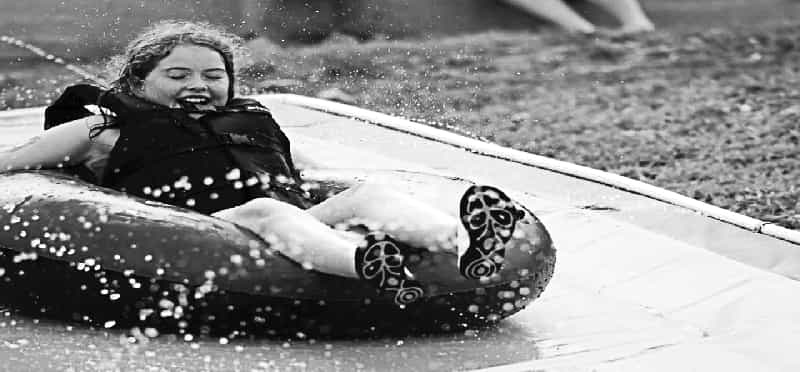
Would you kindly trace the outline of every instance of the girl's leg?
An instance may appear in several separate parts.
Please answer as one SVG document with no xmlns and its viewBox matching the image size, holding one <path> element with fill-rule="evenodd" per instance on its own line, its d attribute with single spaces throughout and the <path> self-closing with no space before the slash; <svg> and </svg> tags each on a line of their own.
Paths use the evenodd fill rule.
<svg viewBox="0 0 800 372">
<path fill-rule="evenodd" d="M 577 13 L 561 0 L 503 0 L 507 3 L 521 9 L 526 12 L 539 16 L 569 31 L 591 34 L 596 31 L 595 26 Z"/>
<path fill-rule="evenodd" d="M 310 214 L 329 225 L 346 224 L 356 221 L 363 221 L 374 230 L 384 231 L 408 244 L 432 250 L 457 248 L 461 273 L 468 278 L 478 278 L 492 275 L 501 269 L 506 243 L 510 240 L 517 223 L 522 217 L 514 202 L 500 190 L 489 186 L 470 186 L 462 195 L 459 205 L 459 219 L 455 218 L 442 211 L 383 185 L 365 183 L 353 187 L 309 209 Z"/>
<path fill-rule="evenodd" d="M 631 33 L 636 32 L 651 31 L 655 29 L 653 22 L 648 17 L 642 8 L 638 0 L 589 0 L 607 11 L 620 21 L 621 25 L 621 31 Z"/>
<path fill-rule="evenodd" d="M 457 218 L 401 192 L 392 189 L 382 184 L 367 183 L 356 185 L 308 209 L 307 212 L 322 222 L 331 226 L 364 224 L 372 230 L 386 232 L 398 240 L 413 246 L 433 250 L 443 249 L 448 250 L 456 250 L 455 242 L 460 224 Z"/>
<path fill-rule="evenodd" d="M 385 291 L 393 293 L 395 302 L 399 305 L 404 305 L 414 301 L 423 294 L 423 290 L 407 270 L 405 265 L 406 255 L 402 246 L 384 233 L 372 233 L 365 236 L 345 231 L 338 231 L 332 229 L 304 211 L 292 205 L 269 198 L 258 198 L 239 206 L 214 213 L 214 216 L 233 222 L 250 229 L 261 236 L 276 249 L 304 267 L 329 274 L 369 280 Z"/>
<path fill-rule="evenodd" d="M 214 213 L 215 217 L 227 220 L 248 228 L 260 235 L 276 249 L 304 266 L 326 273 L 354 278 L 357 278 L 353 257 L 358 238 L 335 231 L 295 206 L 277 200 L 266 198 L 258 198 L 239 206 Z"/>
</svg>

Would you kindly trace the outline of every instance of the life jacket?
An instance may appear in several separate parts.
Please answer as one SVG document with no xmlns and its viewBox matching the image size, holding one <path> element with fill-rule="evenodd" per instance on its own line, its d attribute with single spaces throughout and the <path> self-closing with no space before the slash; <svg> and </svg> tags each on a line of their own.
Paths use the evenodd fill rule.
<svg viewBox="0 0 800 372">
<path fill-rule="evenodd" d="M 84 106 L 95 105 L 114 112 L 113 127 L 119 129 L 120 135 L 110 154 L 104 172 L 96 184 L 146 198 L 193 209 L 202 213 L 211 213 L 241 204 L 258 197 L 268 197 L 281 200 L 305 209 L 311 205 L 310 196 L 301 186 L 302 181 L 291 159 L 289 140 L 272 117 L 269 110 L 255 100 L 234 98 L 227 105 L 194 120 L 184 109 L 172 109 L 128 95 L 105 90 L 89 85 L 77 85 L 68 88 L 45 112 L 45 129 L 94 114 Z"/>
</svg>

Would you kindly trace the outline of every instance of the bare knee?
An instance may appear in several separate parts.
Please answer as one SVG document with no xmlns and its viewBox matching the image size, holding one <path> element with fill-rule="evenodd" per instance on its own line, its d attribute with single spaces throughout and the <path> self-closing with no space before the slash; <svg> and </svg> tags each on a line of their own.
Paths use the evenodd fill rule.
<svg viewBox="0 0 800 372">
<path fill-rule="evenodd" d="M 363 182 L 352 187 L 346 191 L 350 197 L 360 201 L 380 201 L 391 200 L 389 199 L 400 197 L 399 192 L 383 184 L 371 182 Z"/>
<path fill-rule="evenodd" d="M 350 223 L 355 219 L 364 221 L 371 220 L 384 221 L 387 207 L 408 204 L 406 203 L 398 203 L 404 195 L 382 184 L 370 182 L 363 182 L 355 185 L 342 192 L 331 197 L 323 202 L 308 209 L 307 212 L 324 223 L 332 226 Z"/>
<path fill-rule="evenodd" d="M 245 220 L 261 219 L 280 214 L 294 214 L 302 211 L 302 210 L 290 204 L 277 200 L 269 198 L 257 198 L 243 204 L 227 209 L 212 214 L 217 217 L 237 222 Z"/>
</svg>

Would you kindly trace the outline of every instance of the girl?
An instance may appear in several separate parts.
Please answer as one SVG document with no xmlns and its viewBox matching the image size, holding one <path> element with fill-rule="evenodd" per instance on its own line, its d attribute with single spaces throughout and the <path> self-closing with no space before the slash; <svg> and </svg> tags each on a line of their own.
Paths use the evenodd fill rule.
<svg viewBox="0 0 800 372">
<path fill-rule="evenodd" d="M 130 43 L 123 57 L 121 72 L 109 91 L 88 85 L 71 86 L 45 112 L 45 133 L 22 145 L 0 153 L 0 171 L 72 167 L 83 179 L 127 193 L 213 215 L 250 228 L 296 262 L 325 273 L 369 280 L 392 296 L 400 306 L 413 301 L 424 293 L 405 264 L 410 251 L 457 241 L 461 275 L 475 279 L 492 275 L 501 268 L 505 245 L 510 238 L 521 215 L 513 202 L 501 191 L 489 186 L 471 186 L 463 195 L 460 206 L 462 221 L 404 194 L 368 183 L 359 184 L 316 205 L 303 185 L 291 153 L 289 141 L 264 106 L 253 100 L 234 97 L 234 58 L 240 39 L 208 24 L 168 21 L 150 27 Z M 371 228 L 366 235 L 330 227 L 365 223 Z M 85 105 L 99 105 L 100 115 L 88 111 Z"/>
</svg>

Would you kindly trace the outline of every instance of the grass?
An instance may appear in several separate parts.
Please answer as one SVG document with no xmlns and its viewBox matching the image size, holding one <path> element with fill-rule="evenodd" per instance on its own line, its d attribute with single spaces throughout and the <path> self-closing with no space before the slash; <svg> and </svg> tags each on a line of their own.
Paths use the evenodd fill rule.
<svg viewBox="0 0 800 372">
<path fill-rule="evenodd" d="M 357 105 L 444 126 L 454 126 L 499 144 L 616 173 L 670 189 L 703 201 L 792 228 L 800 227 L 798 145 L 800 141 L 798 71 L 800 26 L 783 26 L 738 33 L 730 30 L 693 33 L 658 33 L 636 38 L 587 38 L 550 34 L 488 34 L 423 43 L 374 43 L 366 45 L 330 44 L 322 47 L 274 55 L 272 64 L 251 70 L 247 84 L 253 92 L 270 86 L 269 80 L 294 79 L 301 82 L 290 91 L 311 95 L 334 86 L 354 96 Z"/>
<path fill-rule="evenodd" d="M 339 38 L 317 47 L 275 51 L 244 71 L 242 88 L 245 93 L 280 91 L 311 95 L 336 88 L 352 96 L 356 105 L 466 132 L 503 145 L 616 173 L 660 186 L 718 206 L 795 229 L 800 228 L 800 156 L 797 149 L 800 144 L 800 72 L 800 24 L 767 23 L 744 29 L 728 27 L 700 31 L 675 29 L 634 37 L 579 37 L 556 33 L 489 33 L 427 41 L 378 41 L 362 44 Z M 33 66 L 12 64 L 0 70 L 0 109 L 44 105 L 76 79 L 62 69 L 44 64 Z M 85 67 L 99 71 L 99 67 L 88 63 Z"/>
</svg>

